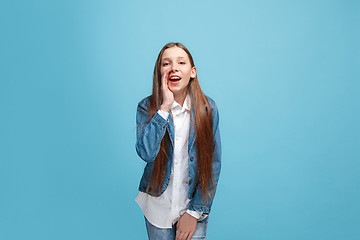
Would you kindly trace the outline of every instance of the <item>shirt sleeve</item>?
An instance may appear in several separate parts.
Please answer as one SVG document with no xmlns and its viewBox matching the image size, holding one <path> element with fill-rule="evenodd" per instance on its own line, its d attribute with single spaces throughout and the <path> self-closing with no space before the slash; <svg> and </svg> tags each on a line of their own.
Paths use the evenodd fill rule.
<svg viewBox="0 0 360 240">
<path fill-rule="evenodd" d="M 201 212 L 199 212 L 187 209 L 186 212 L 192 216 L 198 219 L 202 216 L 203 213 Z"/>
<path fill-rule="evenodd" d="M 164 111 L 160 109 L 159 108 L 158 112 L 160 115 L 161 116 L 166 120 L 168 119 L 168 117 L 169 113 Z"/>
</svg>

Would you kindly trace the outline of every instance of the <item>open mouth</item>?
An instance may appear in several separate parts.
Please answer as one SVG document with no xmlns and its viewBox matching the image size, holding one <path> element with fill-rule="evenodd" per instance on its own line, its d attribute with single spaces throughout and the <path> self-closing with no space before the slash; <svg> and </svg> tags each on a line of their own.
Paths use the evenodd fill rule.
<svg viewBox="0 0 360 240">
<path fill-rule="evenodd" d="M 178 76 L 173 76 L 169 78 L 170 81 L 175 83 L 176 82 L 180 81 L 182 79 Z"/>
</svg>

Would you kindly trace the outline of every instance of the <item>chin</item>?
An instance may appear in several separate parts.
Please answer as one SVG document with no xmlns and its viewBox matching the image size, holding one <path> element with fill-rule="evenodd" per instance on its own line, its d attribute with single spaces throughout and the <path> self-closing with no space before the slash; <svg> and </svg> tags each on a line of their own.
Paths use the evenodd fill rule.
<svg viewBox="0 0 360 240">
<path fill-rule="evenodd" d="M 175 89 L 176 90 L 173 89 L 171 89 L 169 90 L 175 94 L 179 91 Z"/>
<path fill-rule="evenodd" d="M 174 93 L 178 92 L 180 90 L 178 88 L 170 87 L 169 86 L 170 91 L 172 91 Z"/>
</svg>

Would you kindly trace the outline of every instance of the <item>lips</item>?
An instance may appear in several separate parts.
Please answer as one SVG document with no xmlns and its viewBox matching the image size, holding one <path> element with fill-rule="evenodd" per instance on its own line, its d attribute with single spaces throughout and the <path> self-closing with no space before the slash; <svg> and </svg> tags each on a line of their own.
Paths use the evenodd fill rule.
<svg viewBox="0 0 360 240">
<path fill-rule="evenodd" d="M 171 75 L 169 78 L 170 81 L 177 81 L 181 80 L 181 77 L 177 75 Z"/>
</svg>

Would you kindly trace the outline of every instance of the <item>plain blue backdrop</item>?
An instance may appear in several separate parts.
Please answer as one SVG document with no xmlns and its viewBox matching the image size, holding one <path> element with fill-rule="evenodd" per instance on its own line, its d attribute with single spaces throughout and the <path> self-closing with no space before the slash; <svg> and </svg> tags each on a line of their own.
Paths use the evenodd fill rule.
<svg viewBox="0 0 360 240">
<path fill-rule="evenodd" d="M 145 223 L 141 210 L 134 200 L 145 163 L 137 155 L 135 149 L 135 118 L 137 103 L 143 98 L 151 94 L 153 69 L 157 56 L 163 45 L 171 41 L 180 42 L 188 47 L 194 58 L 203 91 L 215 100 L 219 109 L 223 152 L 221 175 L 208 226 L 208 239 L 283 240 L 359 240 L 360 210 L 359 176 L 360 170 L 359 84 L 360 76 L 360 1 L 322 1 L 318 0 L 288 1 L 283 0 L 271 1 L 79 1 L 4 1 L 0 2 L 0 142 L 0 239 L 9 240 L 79 240 L 146 239 Z"/>
</svg>

